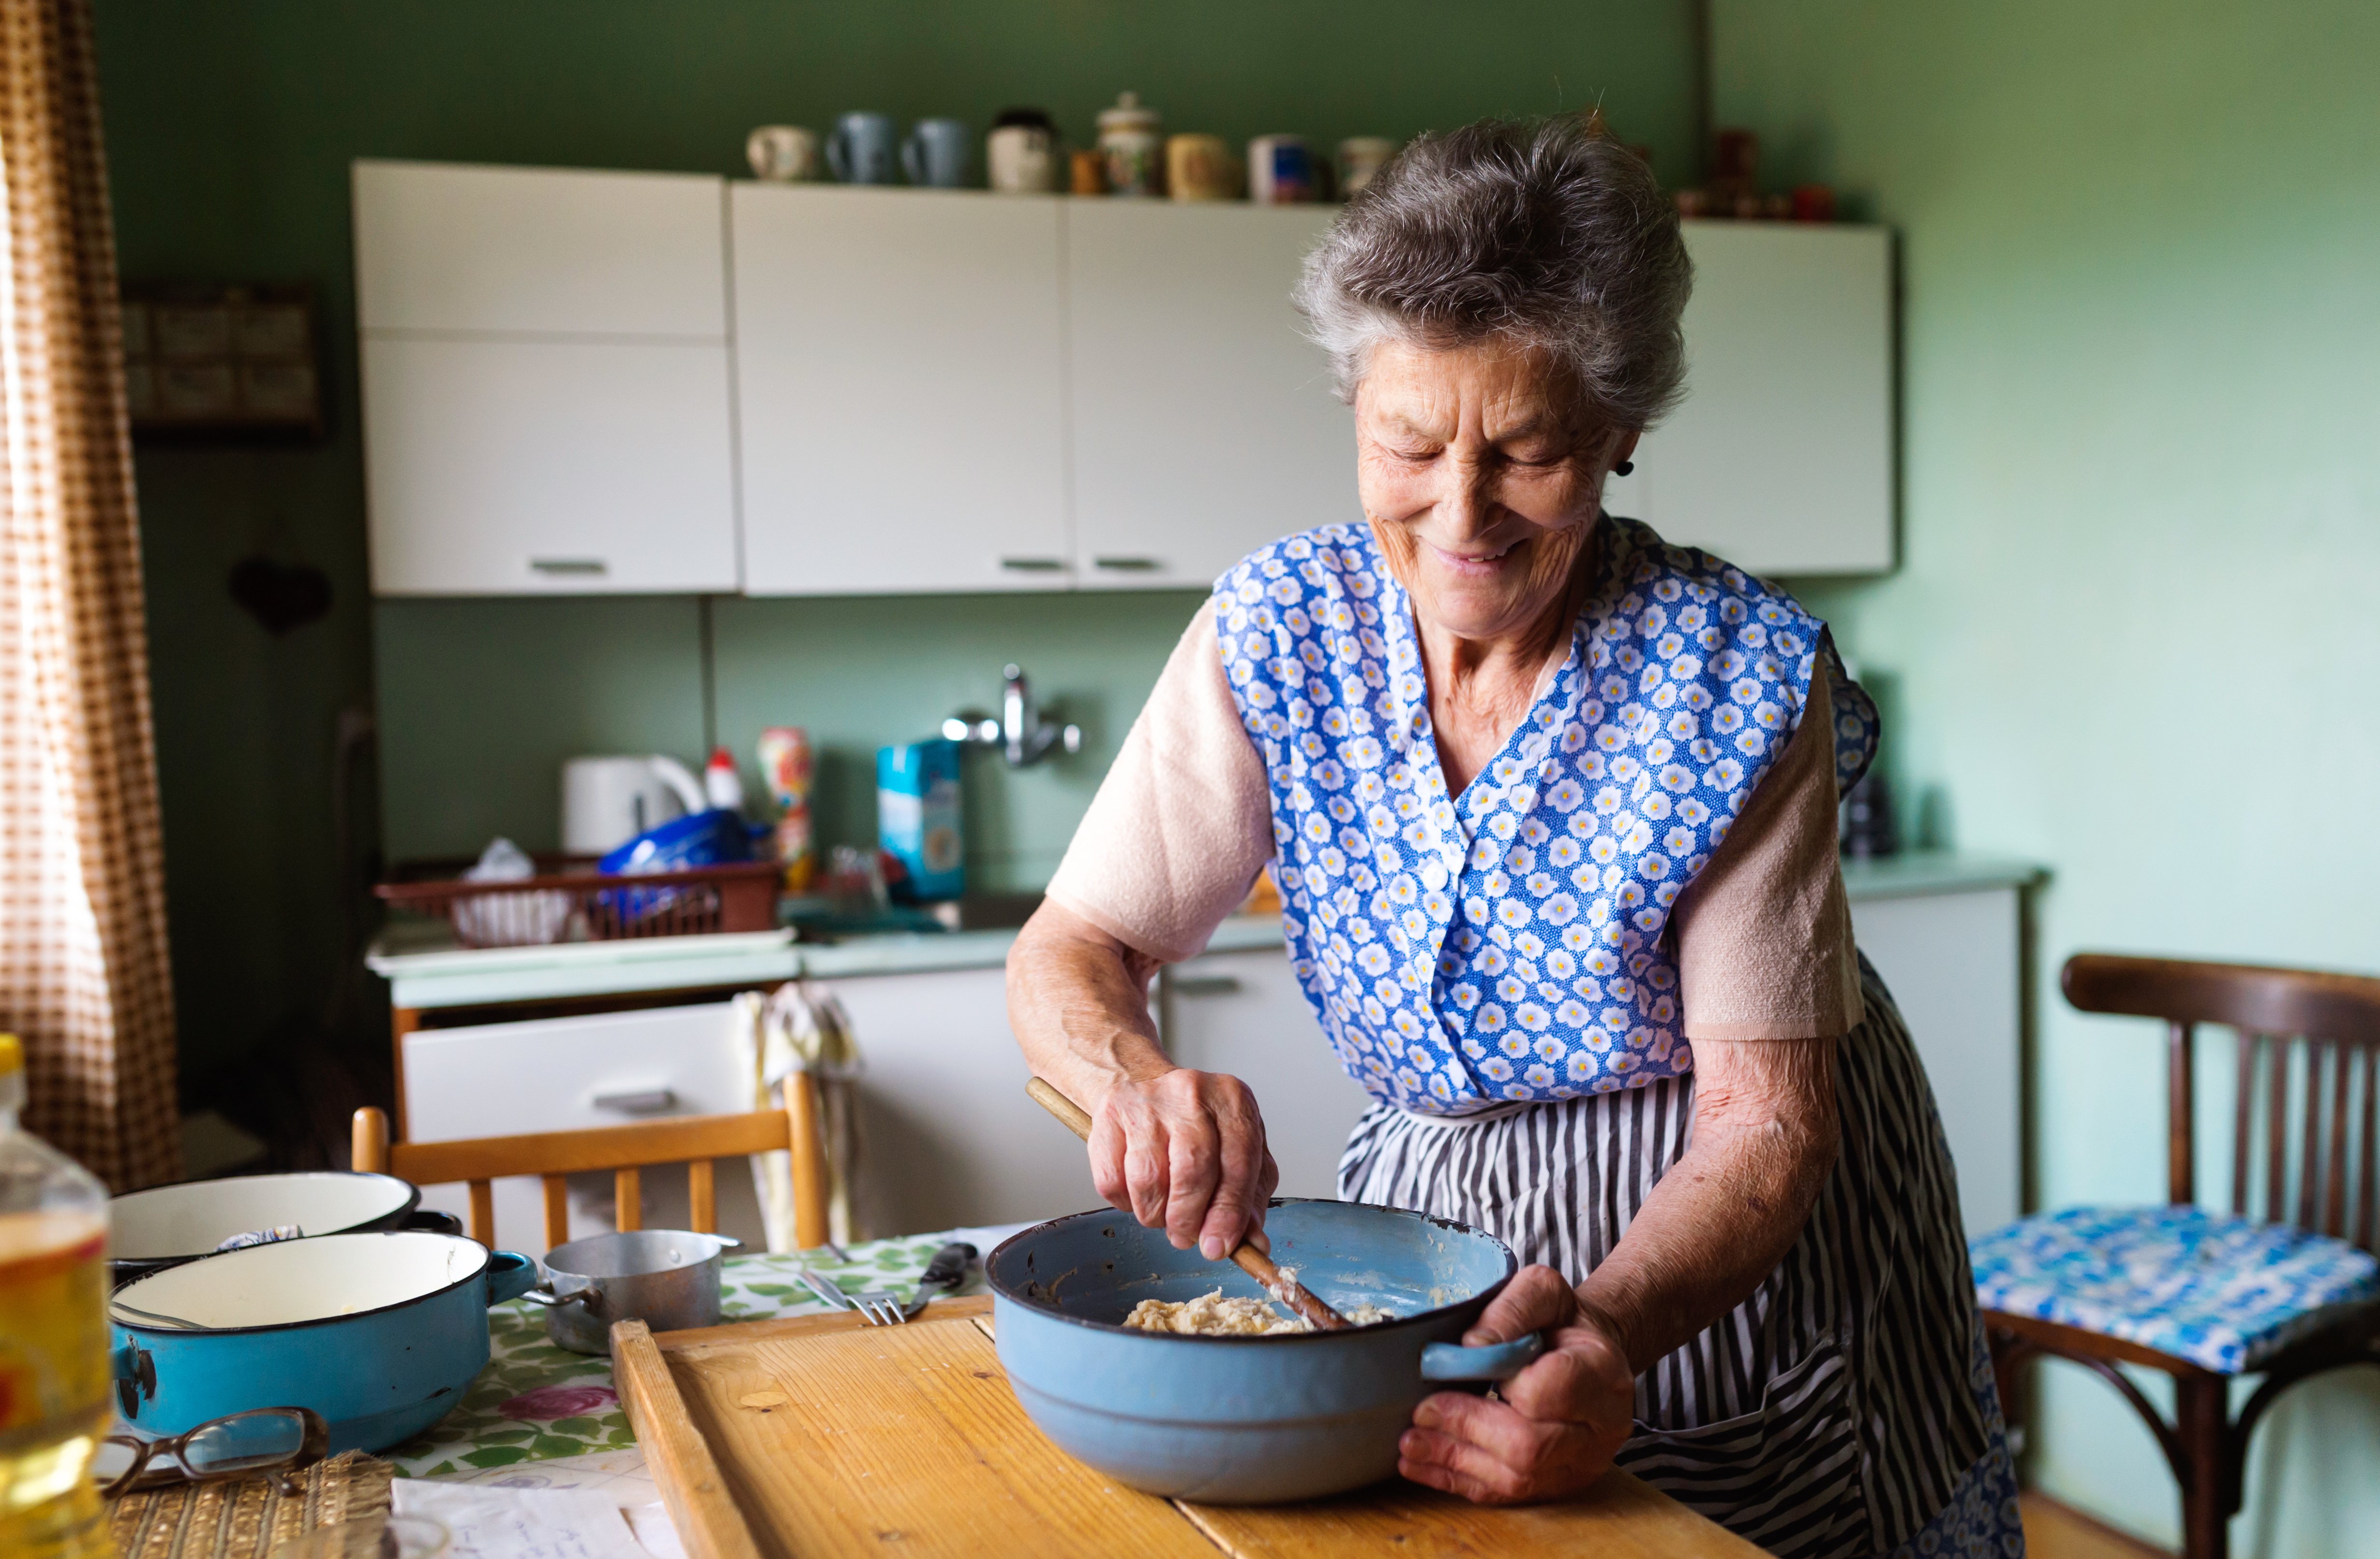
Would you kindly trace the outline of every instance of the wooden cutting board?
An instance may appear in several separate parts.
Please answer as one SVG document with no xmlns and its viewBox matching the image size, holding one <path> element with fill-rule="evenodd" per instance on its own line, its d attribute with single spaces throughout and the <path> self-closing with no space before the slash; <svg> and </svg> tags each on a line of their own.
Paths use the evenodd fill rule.
<svg viewBox="0 0 2380 1559">
<path fill-rule="evenodd" d="M 1617 1469 L 1574 1503 L 1514 1509 L 1488 1509 L 1397 1480 L 1328 1501 L 1288 1506 L 1232 1508 L 1168 1501 L 1119 1485 L 1058 1451 L 1029 1421 L 1006 1383 L 990 1338 L 990 1299 L 940 1301 L 905 1327 L 867 1327 L 850 1314 L 748 1323 L 655 1335 L 635 1321 L 614 1327 L 613 1354 L 619 1391 L 691 1559 L 832 1559 L 892 1553 L 982 1559 L 1029 1550 L 1039 1559 L 1354 1559 L 1391 1552 L 1418 1559 L 1508 1553 L 1597 1555 L 1597 1559 L 1753 1559 L 1762 1552 Z"/>
</svg>

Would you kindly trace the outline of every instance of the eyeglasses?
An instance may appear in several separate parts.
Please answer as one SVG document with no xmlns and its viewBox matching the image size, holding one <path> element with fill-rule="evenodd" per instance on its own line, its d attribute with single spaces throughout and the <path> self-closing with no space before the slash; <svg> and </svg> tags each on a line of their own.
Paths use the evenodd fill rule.
<svg viewBox="0 0 2380 1559">
<path fill-rule="evenodd" d="M 146 1439 L 128 1434 L 110 1435 L 102 1442 L 91 1463 L 91 1473 L 104 1497 L 188 1481 L 206 1481 L 263 1473 L 273 1478 L 285 1496 L 295 1497 L 302 1492 L 291 1473 L 322 1460 L 327 1452 L 328 1426 L 320 1414 L 300 1406 L 251 1410 L 212 1420 L 170 1438 Z"/>
</svg>

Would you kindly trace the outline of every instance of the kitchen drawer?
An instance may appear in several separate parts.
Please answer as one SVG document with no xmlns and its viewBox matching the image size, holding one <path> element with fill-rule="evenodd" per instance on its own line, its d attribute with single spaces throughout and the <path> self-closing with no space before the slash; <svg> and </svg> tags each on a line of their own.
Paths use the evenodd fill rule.
<svg viewBox="0 0 2380 1559">
<path fill-rule="evenodd" d="M 732 1003 L 716 1003 L 572 1017 L 419 1030 L 403 1041 L 407 1139 L 431 1141 L 587 1128 L 668 1115 L 737 1113 L 753 1107 L 732 1030 Z M 541 1188 L 525 1175 L 495 1182 L 497 1232 L 503 1247 L 535 1253 L 544 1250 Z M 765 1238 L 750 1178 L 740 1161 L 724 1161 L 717 1175 L 722 1231 L 753 1243 Z M 643 1187 L 646 1227 L 685 1227 L 688 1213 L 683 1171 L 665 1166 L 646 1172 Z M 575 1238 L 611 1228 L 612 1177 L 597 1175 L 573 1177 L 572 1232 Z M 462 1214 L 468 1208 L 467 1187 L 426 1188 L 423 1204 Z"/>
</svg>

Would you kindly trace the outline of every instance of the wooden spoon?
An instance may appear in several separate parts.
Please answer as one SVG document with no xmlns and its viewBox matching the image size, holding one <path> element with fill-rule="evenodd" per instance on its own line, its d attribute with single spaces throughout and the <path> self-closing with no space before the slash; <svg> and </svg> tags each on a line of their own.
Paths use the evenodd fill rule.
<svg viewBox="0 0 2380 1559">
<path fill-rule="evenodd" d="M 1353 1324 L 1276 1266 L 1267 1255 L 1245 1240 L 1230 1252 L 1230 1260 L 1253 1278 L 1270 1295 L 1317 1329 L 1330 1331 L 1352 1329 Z M 1027 1090 L 1031 1097 L 1087 1143 L 1094 1122 L 1075 1102 L 1037 1076 L 1028 1081 Z"/>
</svg>

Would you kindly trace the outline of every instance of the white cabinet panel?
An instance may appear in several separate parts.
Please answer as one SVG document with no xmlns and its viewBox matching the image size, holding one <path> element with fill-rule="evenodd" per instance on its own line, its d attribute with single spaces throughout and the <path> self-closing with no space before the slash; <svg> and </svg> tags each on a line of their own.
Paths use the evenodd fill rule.
<svg viewBox="0 0 2380 1559">
<path fill-rule="evenodd" d="M 407 1140 L 434 1141 L 597 1127 L 671 1115 L 738 1113 L 754 1107 L 733 1039 L 731 1004 L 716 1003 L 569 1017 L 419 1030 L 404 1038 L 403 1080 Z M 500 1178 L 493 1186 L 497 1235 L 503 1247 L 539 1255 L 545 1248 L 541 1187 L 533 1176 Z M 765 1233 L 746 1160 L 724 1160 L 715 1170 L 722 1231 L 765 1248 Z M 683 1170 L 659 1166 L 642 1175 L 646 1227 L 685 1227 L 689 1213 Z M 578 1238 L 612 1228 L 611 1175 L 573 1176 L 571 1233 Z M 460 1184 L 424 1188 L 423 1205 L 466 1216 L 468 1189 Z"/>
<path fill-rule="evenodd" d="M 739 184 L 731 189 L 746 588 L 749 594 L 1062 589 L 1068 578 L 1058 200 L 955 192 Z"/>
<path fill-rule="evenodd" d="M 1332 391 L 1324 355 L 1304 338 L 1290 297 L 1304 256 L 1336 214 L 1336 207 L 1076 201 L 1066 207 L 1069 385 L 1077 582 L 1083 587 L 1204 586 L 1251 550 L 1294 530 L 1362 518 L 1355 490 L 1353 418 Z"/>
<path fill-rule="evenodd" d="M 2019 1217 L 2022 1189 L 2021 924 L 2018 889 L 2000 887 L 1949 893 L 1852 900 L 1852 910 L 1857 942 L 1892 992 L 1927 1072 L 1958 1172 L 1961 1210 L 1970 1237 Z"/>
<path fill-rule="evenodd" d="M 490 333 L 549 333 L 722 338 L 726 328 L 722 178 L 710 176 L 604 172 L 358 161 L 352 169 L 359 323 L 362 329 Z"/>
<path fill-rule="evenodd" d="M 733 591 L 737 587 L 726 348 L 721 345 L 365 337 L 362 370 L 373 588 L 380 594 L 482 594 Z"/>
<path fill-rule="evenodd" d="M 1893 564 L 1892 343 L 1889 233 L 1873 226 L 1690 221 L 1684 228 L 1697 275 L 1683 323 L 1688 357 L 1687 396 L 1670 419 L 1642 440 L 1634 477 L 1614 481 L 1606 498 L 1611 511 L 1647 521 L 1670 540 L 1710 548 L 1745 569 L 1772 575 L 1884 571 Z"/>
<path fill-rule="evenodd" d="M 1357 1119 L 1370 1103 L 1369 1096 L 1340 1066 L 1281 950 L 1206 955 L 1164 972 L 1167 1053 L 1181 1066 L 1238 1077 L 1254 1090 L 1266 1125 L 1268 1143 L 1281 1174 L 1278 1195 L 1335 1199 L 1337 1161 Z"/>
<path fill-rule="evenodd" d="M 1005 971 L 990 968 L 846 980 L 833 982 L 862 1054 L 860 1218 L 872 1234 L 885 1236 L 1050 1218 L 1102 1205 L 1091 1184 L 1084 1147 L 1025 1092 L 1031 1073 L 1006 1024 Z"/>
</svg>

